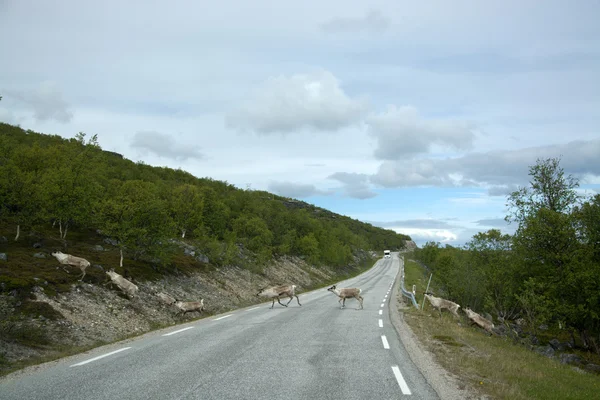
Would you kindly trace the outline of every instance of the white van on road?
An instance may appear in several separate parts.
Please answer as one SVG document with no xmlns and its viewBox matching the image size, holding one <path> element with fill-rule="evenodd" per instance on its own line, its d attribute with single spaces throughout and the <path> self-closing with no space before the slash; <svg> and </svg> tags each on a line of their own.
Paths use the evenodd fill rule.
<svg viewBox="0 0 600 400">
<path fill-rule="evenodd" d="M 384 257 L 386 258 L 390 258 L 391 256 L 390 250 L 384 250 Z"/>
</svg>

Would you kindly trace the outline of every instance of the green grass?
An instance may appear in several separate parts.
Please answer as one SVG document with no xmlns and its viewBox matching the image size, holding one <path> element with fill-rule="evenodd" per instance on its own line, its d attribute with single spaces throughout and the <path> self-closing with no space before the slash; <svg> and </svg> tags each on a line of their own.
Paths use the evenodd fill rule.
<svg viewBox="0 0 600 400">
<path fill-rule="evenodd" d="M 405 320 L 428 349 L 434 353 L 437 361 L 446 369 L 460 377 L 473 388 L 496 399 L 524 400 L 581 399 L 600 398 L 600 376 L 579 371 L 572 367 L 540 355 L 506 337 L 489 336 L 478 328 L 469 326 L 465 317 L 459 322 L 447 312 L 441 317 L 426 304 L 424 312 L 411 308 L 404 312 Z M 405 268 L 406 285 L 427 283 L 428 276 L 421 266 L 406 257 Z"/>
</svg>

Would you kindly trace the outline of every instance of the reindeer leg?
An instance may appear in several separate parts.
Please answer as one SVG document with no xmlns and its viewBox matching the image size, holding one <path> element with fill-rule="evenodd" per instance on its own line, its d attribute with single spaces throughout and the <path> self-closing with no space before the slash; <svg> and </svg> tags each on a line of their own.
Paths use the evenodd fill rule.
<svg viewBox="0 0 600 400">
<path fill-rule="evenodd" d="M 272 302 L 272 307 L 271 305 L 270 309 L 273 309 L 275 300 L 273 297 Z"/>
<path fill-rule="evenodd" d="M 297 295 L 295 296 L 297 300 L 299 306 L 301 306 L 301 304 L 300 304 L 298 296 Z"/>
<path fill-rule="evenodd" d="M 286 306 L 290 304 L 289 303 L 293 300 L 294 296 L 290 296 L 289 300 L 286 304 Z"/>
<path fill-rule="evenodd" d="M 358 302 L 359 300 L 360 305 L 360 309 L 363 309 L 363 300 L 364 300 L 362 296 L 359 295 L 357 298 Z"/>
<path fill-rule="evenodd" d="M 345 302 L 346 298 L 342 298 L 342 308 L 341 306 L 342 309 L 345 308 Z"/>
<path fill-rule="evenodd" d="M 280 302 L 280 298 L 278 297 L 277 297 L 278 303 L 283 306 L 286 307 L 288 306 Z"/>
</svg>

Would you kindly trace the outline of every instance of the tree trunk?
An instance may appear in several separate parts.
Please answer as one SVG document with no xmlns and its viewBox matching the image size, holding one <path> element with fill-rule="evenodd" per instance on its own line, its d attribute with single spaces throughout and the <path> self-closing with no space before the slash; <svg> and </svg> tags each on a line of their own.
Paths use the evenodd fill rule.
<svg viewBox="0 0 600 400">
<path fill-rule="evenodd" d="M 66 223 L 65 226 L 64 234 L 62 235 L 62 239 L 65 239 L 66 237 L 67 232 L 68 228 L 68 223 Z"/>
<path fill-rule="evenodd" d="M 20 235 L 20 226 L 18 223 L 17 228 L 17 232 L 14 240 L 17 241 Z"/>
<path fill-rule="evenodd" d="M 580 336 L 584 349 L 586 349 L 586 350 L 590 348 L 589 336 L 587 330 L 583 329 L 580 332 Z"/>
<path fill-rule="evenodd" d="M 186 230 L 184 229 L 182 229 L 182 236 L 181 237 L 182 239 L 185 238 Z"/>
<path fill-rule="evenodd" d="M 59 229 L 61 239 L 63 237 L 62 222 L 59 218 Z"/>
<path fill-rule="evenodd" d="M 122 269 L 123 265 L 123 251 L 124 250 L 120 249 L 120 266 Z"/>
</svg>

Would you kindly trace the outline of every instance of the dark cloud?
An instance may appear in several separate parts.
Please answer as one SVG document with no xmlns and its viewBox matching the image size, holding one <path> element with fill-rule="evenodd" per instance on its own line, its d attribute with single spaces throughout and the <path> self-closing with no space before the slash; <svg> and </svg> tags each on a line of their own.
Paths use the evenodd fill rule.
<svg viewBox="0 0 600 400">
<path fill-rule="evenodd" d="M 509 225 L 508 224 L 503 218 L 493 218 L 489 219 L 482 219 L 474 222 L 478 225 L 481 226 L 490 227 L 495 228 L 493 227 L 505 228 Z"/>
</svg>

